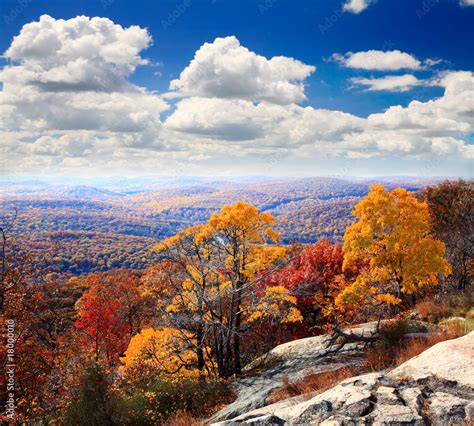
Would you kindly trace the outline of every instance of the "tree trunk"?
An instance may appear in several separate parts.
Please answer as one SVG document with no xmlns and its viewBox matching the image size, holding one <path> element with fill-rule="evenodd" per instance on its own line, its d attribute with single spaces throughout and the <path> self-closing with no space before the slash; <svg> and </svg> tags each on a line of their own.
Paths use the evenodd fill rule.
<svg viewBox="0 0 474 426">
<path fill-rule="evenodd" d="M 241 313 L 240 310 L 240 297 L 239 295 L 237 305 L 239 310 L 236 315 L 236 321 L 234 337 L 234 372 L 239 375 L 241 372 L 240 344 Z"/>
<path fill-rule="evenodd" d="M 196 332 L 197 354 L 197 367 L 199 371 L 200 372 L 204 370 L 205 364 L 204 351 L 203 344 L 203 329 L 202 324 L 198 324 Z"/>
</svg>

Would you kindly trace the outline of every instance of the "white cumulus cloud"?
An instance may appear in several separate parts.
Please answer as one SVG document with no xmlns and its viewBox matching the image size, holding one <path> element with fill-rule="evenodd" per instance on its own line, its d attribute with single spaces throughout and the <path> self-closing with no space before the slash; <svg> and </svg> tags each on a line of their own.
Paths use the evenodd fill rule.
<svg viewBox="0 0 474 426">
<path fill-rule="evenodd" d="M 286 56 L 277 56 L 269 59 L 257 54 L 242 46 L 235 35 L 223 38 L 217 38 L 211 43 L 206 43 L 202 45 L 191 62 L 181 73 L 179 78 L 170 82 L 170 89 L 184 96 L 190 96 L 243 99 L 255 101 L 266 101 L 281 104 L 298 103 L 306 99 L 303 82 L 316 68 Z"/>
<path fill-rule="evenodd" d="M 386 51 L 374 50 L 369 50 L 367 51 L 346 53 L 345 55 L 333 54 L 332 59 L 349 68 L 367 70 L 392 71 L 407 69 L 417 70 L 422 69 L 423 65 L 417 58 L 410 54 L 399 50 Z"/>
<path fill-rule="evenodd" d="M 377 0 L 347 0 L 342 6 L 344 11 L 347 12 L 355 14 L 359 14 L 360 13 L 369 7 L 369 5 L 373 4 Z"/>
<path fill-rule="evenodd" d="M 383 113 L 371 114 L 366 119 L 342 112 L 295 105 L 278 105 L 266 102 L 257 103 L 245 100 L 193 97 L 180 101 L 175 111 L 164 123 L 165 130 L 178 133 L 189 140 L 209 144 L 209 152 L 233 154 L 237 149 L 241 156 L 245 151 L 250 155 L 269 153 L 282 148 L 289 150 L 288 155 L 311 151 L 313 155 L 346 155 L 352 158 L 368 158 L 394 154 L 406 158 L 421 158 L 425 156 L 451 155 L 466 158 L 472 156 L 472 147 L 464 143 L 463 138 L 474 130 L 474 78 L 471 72 L 450 72 L 442 75 L 435 81 L 429 83 L 445 87 L 445 92 L 442 97 L 426 102 L 413 101 L 407 107 L 393 106 Z M 407 81 L 385 83 L 386 87 L 401 89 L 411 83 Z M 419 83 L 412 80 L 412 84 Z"/>
<path fill-rule="evenodd" d="M 165 121 L 164 126 L 169 129 L 205 138 L 224 141 L 251 141 L 259 140 L 260 144 L 270 146 L 296 146 L 317 141 L 323 139 L 337 139 L 341 134 L 362 128 L 363 120 L 350 114 L 335 111 L 303 107 L 294 104 L 290 105 L 278 105 L 266 102 L 256 104 L 246 100 L 235 100 L 212 98 L 192 98 L 182 100 L 178 105 L 176 111 Z"/>
<path fill-rule="evenodd" d="M 24 25 L 3 55 L 9 62 L 0 72 L 0 81 L 4 84 L 0 93 L 0 128 L 5 131 L 29 131 L 36 140 L 33 144 L 19 141 L 18 149 L 41 157 L 93 157 L 103 153 L 103 148 L 109 146 L 109 151 L 122 140 L 124 146 L 133 148 L 164 149 L 160 136 L 162 125 L 159 114 L 170 107 L 161 97 L 131 83 L 127 78 L 139 65 L 147 64 L 140 52 L 151 44 L 151 37 L 147 30 L 134 26 L 125 28 L 106 18 L 90 18 L 83 16 L 65 20 L 44 15 L 38 21 Z"/>
<path fill-rule="evenodd" d="M 18 82 L 32 84 L 49 91 L 80 91 L 89 90 L 112 91 L 134 89 L 126 80 L 126 77 L 134 71 L 137 65 L 147 63 L 139 54 L 151 44 L 151 37 L 146 30 L 136 26 L 125 28 L 105 18 L 79 16 L 70 20 L 56 19 L 44 14 L 38 21 L 24 25 L 19 34 L 14 39 L 4 55 L 14 63 L 12 72 L 8 72 L 8 67 L 3 74 L 3 80 L 5 84 Z"/>
<path fill-rule="evenodd" d="M 366 86 L 366 91 L 383 91 L 404 92 L 412 89 L 413 87 L 427 84 L 422 80 L 417 79 L 413 74 L 406 74 L 404 75 L 391 75 L 378 78 L 364 78 L 358 77 L 350 79 L 351 83 L 355 85 Z"/>
</svg>

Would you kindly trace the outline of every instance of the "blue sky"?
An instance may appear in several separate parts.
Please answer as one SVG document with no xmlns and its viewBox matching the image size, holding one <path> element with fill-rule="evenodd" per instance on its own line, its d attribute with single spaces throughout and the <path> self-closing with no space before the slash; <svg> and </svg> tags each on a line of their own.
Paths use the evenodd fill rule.
<svg viewBox="0 0 474 426">
<path fill-rule="evenodd" d="M 74 20 L 78 15 L 107 18 L 124 29 L 138 25 L 151 39 L 136 51 L 144 63 L 132 63 L 133 71 L 123 71 L 121 78 L 135 87 L 142 87 L 151 96 L 158 96 L 165 103 L 153 119 L 153 129 L 122 129 L 130 140 L 118 141 L 120 129 L 109 129 L 106 124 L 85 126 L 75 123 L 63 126 L 48 122 L 53 111 L 43 118 L 39 112 L 46 91 L 52 90 L 48 105 L 61 95 L 56 88 L 42 88 L 37 100 L 25 105 L 12 102 L 6 93 L 15 83 L 36 90 L 30 81 L 20 83 L 9 76 L 2 78 L 5 110 L 24 117 L 24 125 L 12 125 L 7 116 L 0 124 L 8 141 L 8 150 L 28 164 L 18 174 L 47 169 L 48 173 L 77 174 L 79 170 L 93 174 L 136 173 L 177 174 L 290 174 L 372 175 L 383 174 L 472 175 L 472 116 L 472 96 L 466 96 L 466 90 L 473 90 L 474 45 L 472 0 L 355 0 L 344 9 L 345 0 L 286 1 L 282 0 L 189 0 L 135 1 L 125 0 L 73 1 L 3 0 L 0 7 L 0 51 L 6 52 L 25 24 L 37 21 L 45 13 L 54 19 Z M 316 68 L 294 71 L 305 74 L 296 83 L 304 85 L 304 99 L 271 100 L 257 87 L 258 95 L 232 95 L 192 88 L 196 75 L 171 96 L 163 95 L 170 92 L 170 81 L 178 79 L 203 44 L 233 35 L 239 46 L 265 59 L 282 56 Z M 370 116 L 384 113 L 388 108 L 401 107 L 406 117 L 411 117 L 410 102 L 419 101 L 426 110 L 434 99 L 442 99 L 442 106 L 421 115 L 434 114 L 432 120 L 438 124 L 429 130 L 428 120 L 407 125 L 403 119 Z M 37 71 L 38 62 L 26 48 L 3 58 L 4 67 L 22 66 Z M 351 53 L 377 51 L 391 63 L 384 67 L 351 64 Z M 310 120 L 337 121 L 336 129 L 307 128 Z M 135 117 L 144 108 L 137 98 L 136 111 L 124 110 L 117 113 Z M 348 113 L 350 117 L 321 116 L 319 110 Z M 266 121 L 269 113 L 279 123 L 291 119 L 283 129 Z M 390 60 L 410 60 L 419 61 L 415 66 L 396 65 Z M 81 81 L 81 87 L 74 98 L 82 105 L 85 81 Z M 456 87 L 459 92 L 444 100 L 448 87 Z M 259 107 L 259 119 L 247 112 L 252 105 Z M 451 104 L 462 106 L 455 117 L 449 110 Z M 365 122 L 338 125 L 351 117 Z M 216 111 L 229 111 L 229 117 L 216 118 Z M 52 73 L 50 64 L 41 63 L 42 71 Z M 404 58 L 388 58 L 389 52 L 399 52 Z M 88 60 L 81 52 L 67 58 L 73 62 L 80 56 Z M 290 75 L 284 83 L 293 84 L 295 77 Z M 412 129 L 422 127 L 423 131 L 416 135 Z M 223 53 L 218 49 L 211 52 L 218 57 Z M 371 59 L 366 55 L 358 58 L 363 62 Z M 291 65 L 284 63 L 277 74 Z M 251 79 L 252 75 L 242 75 L 242 79 Z M 222 84 L 241 84 L 226 80 Z M 5 173 L 12 173 L 5 164 Z"/>
</svg>

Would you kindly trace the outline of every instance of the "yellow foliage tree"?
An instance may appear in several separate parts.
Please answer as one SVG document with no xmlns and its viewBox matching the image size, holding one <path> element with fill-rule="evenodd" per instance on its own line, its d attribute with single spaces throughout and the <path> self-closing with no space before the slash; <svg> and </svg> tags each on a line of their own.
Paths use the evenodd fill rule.
<svg viewBox="0 0 474 426">
<path fill-rule="evenodd" d="M 276 220 L 271 214 L 259 212 L 255 206 L 239 200 L 234 205 L 224 206 L 220 212 L 213 214 L 207 224 L 196 238 L 208 239 L 211 235 L 218 252 L 217 267 L 223 275 L 225 284 L 229 289 L 229 309 L 228 319 L 231 335 L 226 338 L 226 352 L 233 352 L 233 372 L 240 373 L 241 369 L 240 349 L 243 330 L 243 322 L 247 320 L 252 321 L 261 316 L 257 307 L 261 303 L 257 296 L 258 286 L 262 271 L 271 270 L 278 262 L 282 262 L 287 254 L 284 247 L 267 244 L 279 242 L 280 238 L 279 234 L 273 229 Z M 267 299 L 266 304 L 270 309 L 266 314 L 277 316 L 284 301 L 291 303 L 288 295 L 281 292 L 266 293 Z M 273 300 L 269 302 L 269 296 L 273 296 Z M 232 339 L 232 348 L 229 346 Z"/>
<path fill-rule="evenodd" d="M 201 368 L 204 364 L 206 355 L 203 349 L 207 341 L 212 348 L 212 353 L 216 363 L 219 375 L 226 377 L 241 370 L 240 353 L 241 339 L 248 329 L 242 326 L 268 317 L 287 322 L 301 320 L 299 312 L 294 306 L 296 300 L 283 288 L 265 289 L 263 285 L 265 274 L 278 267 L 286 257 L 286 251 L 284 247 L 271 244 L 279 241 L 279 235 L 272 229 L 276 219 L 270 214 L 259 212 L 257 208 L 244 202 L 240 201 L 231 206 L 225 206 L 219 213 L 213 214 L 207 224 L 195 226 L 181 232 L 159 244 L 156 248 L 163 260 L 172 264 L 179 269 L 179 273 L 173 275 L 175 281 L 173 294 L 166 305 L 163 316 L 172 324 L 179 324 L 184 329 L 188 329 L 196 338 L 196 350 Z"/>
<path fill-rule="evenodd" d="M 401 303 L 402 294 L 412 294 L 425 285 L 436 285 L 438 281 L 438 274 L 450 274 L 450 265 L 444 258 L 445 249 L 443 243 L 429 236 L 430 229 L 428 208 L 426 204 L 417 200 L 411 193 L 400 187 L 389 192 L 381 185 L 374 185 L 367 196 L 356 206 L 353 213 L 359 220 L 347 228 L 344 238 L 344 269 L 363 264 L 362 270 L 353 283 L 344 289 L 335 300 L 337 305 L 352 305 L 370 302 L 375 305 L 397 305 Z"/>
<path fill-rule="evenodd" d="M 251 322 L 269 317 L 274 317 L 276 312 L 281 312 L 280 319 L 280 323 L 288 323 L 301 322 L 303 318 L 300 311 L 295 306 L 298 299 L 290 294 L 288 289 L 282 286 L 272 286 L 266 288 L 263 294 L 259 299 L 257 305 L 249 308 L 245 319 Z"/>
</svg>

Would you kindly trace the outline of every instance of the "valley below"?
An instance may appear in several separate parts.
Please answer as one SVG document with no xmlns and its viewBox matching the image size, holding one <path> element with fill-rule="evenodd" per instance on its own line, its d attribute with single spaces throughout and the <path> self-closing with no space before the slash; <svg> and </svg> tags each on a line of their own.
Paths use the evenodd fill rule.
<svg viewBox="0 0 474 426">
<path fill-rule="evenodd" d="M 326 238 L 333 242 L 341 242 L 345 229 L 355 220 L 351 213 L 354 207 L 368 192 L 375 179 L 305 178 L 244 178 L 240 179 L 182 178 L 159 178 L 155 179 L 108 179 L 72 183 L 43 180 L 0 180 L 0 218 L 34 253 L 41 253 L 50 270 L 68 275 L 78 275 L 121 268 L 142 270 L 153 264 L 153 248 L 159 241 L 193 225 L 206 222 L 211 215 L 227 204 L 243 200 L 276 217 L 275 230 L 280 233 L 282 244 L 300 243 L 307 244 Z M 387 178 L 385 183 L 388 190 L 400 186 L 416 191 L 435 180 L 409 178 Z"/>
</svg>

